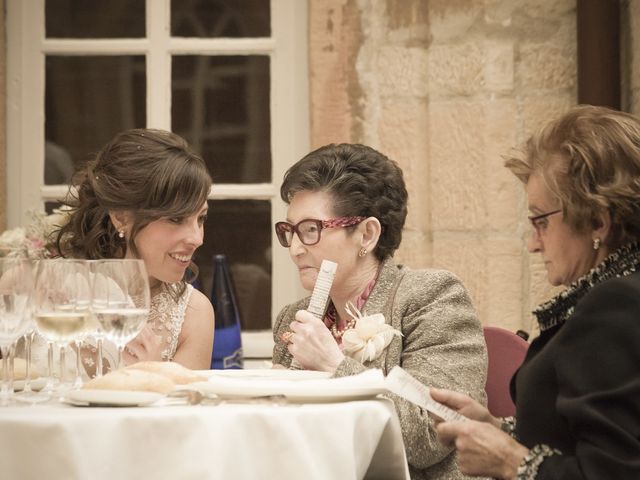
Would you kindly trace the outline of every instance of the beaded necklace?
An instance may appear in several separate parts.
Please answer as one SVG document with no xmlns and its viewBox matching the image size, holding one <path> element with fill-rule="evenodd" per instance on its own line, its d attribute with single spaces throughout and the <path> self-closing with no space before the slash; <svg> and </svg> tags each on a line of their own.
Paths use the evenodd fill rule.
<svg viewBox="0 0 640 480">
<path fill-rule="evenodd" d="M 335 339 L 340 339 L 346 331 L 354 327 L 356 322 L 356 318 L 351 318 L 347 323 L 344 329 L 338 330 L 336 321 L 331 325 L 330 329 Z M 331 318 L 330 313 L 334 315 L 337 313 L 334 307 L 332 312 L 327 312 L 327 317 Z"/>
<path fill-rule="evenodd" d="M 331 303 L 325 315 L 324 321 L 325 325 L 329 328 L 334 338 L 340 343 L 343 335 L 347 330 L 354 328 L 357 320 L 357 318 L 351 318 L 342 329 L 338 329 L 338 324 L 337 311 L 333 303 Z M 356 300 L 355 305 L 358 310 L 361 310 L 366 301 L 370 295 L 376 283 L 378 276 L 378 271 L 367 285 L 363 291 Z"/>
</svg>

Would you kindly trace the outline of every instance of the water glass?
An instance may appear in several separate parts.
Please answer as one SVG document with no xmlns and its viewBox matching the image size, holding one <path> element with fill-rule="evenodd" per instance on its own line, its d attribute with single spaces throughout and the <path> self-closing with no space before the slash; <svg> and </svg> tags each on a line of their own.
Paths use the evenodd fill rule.
<svg viewBox="0 0 640 480">
<path fill-rule="evenodd" d="M 93 280 L 92 309 L 104 337 L 110 340 L 118 347 L 119 359 L 118 367 L 123 366 L 122 353 L 125 345 L 139 334 L 146 324 L 150 307 L 150 296 L 149 281 L 144 262 L 137 259 L 110 259 L 92 263 Z"/>
<path fill-rule="evenodd" d="M 0 389 L 0 402 L 3 406 L 8 404 L 12 394 L 13 373 L 9 368 L 10 347 L 28 330 L 30 323 L 30 317 L 28 313 L 28 302 L 33 286 L 32 263 L 28 260 L 8 257 L 0 258 L 0 350 L 2 357 L 3 368 L 2 373 L 2 385 Z"/>
</svg>

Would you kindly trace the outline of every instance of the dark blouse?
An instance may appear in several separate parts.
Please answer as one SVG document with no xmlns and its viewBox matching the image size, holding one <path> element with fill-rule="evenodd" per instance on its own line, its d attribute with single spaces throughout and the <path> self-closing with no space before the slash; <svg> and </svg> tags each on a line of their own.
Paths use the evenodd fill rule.
<svg viewBox="0 0 640 480">
<path fill-rule="evenodd" d="M 540 447 L 546 445 L 543 455 L 538 455 L 539 466 L 530 470 L 531 476 L 524 475 L 519 478 L 554 479 L 640 479 L 640 269 L 635 268 L 639 250 L 636 245 L 627 250 L 626 260 L 621 267 L 618 257 L 604 265 L 607 275 L 601 275 L 602 271 L 591 272 L 586 283 L 569 289 L 569 293 L 545 305 L 536 312 L 541 324 L 541 334 L 532 343 L 522 366 L 512 381 L 512 393 L 517 405 L 515 433 L 518 441 L 540 453 Z"/>
</svg>

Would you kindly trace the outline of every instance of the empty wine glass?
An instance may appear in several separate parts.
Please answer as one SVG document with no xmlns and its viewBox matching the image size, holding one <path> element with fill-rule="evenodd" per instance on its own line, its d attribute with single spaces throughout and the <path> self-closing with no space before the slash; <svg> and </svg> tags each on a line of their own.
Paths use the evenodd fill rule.
<svg viewBox="0 0 640 480">
<path fill-rule="evenodd" d="M 60 376 L 58 388 L 61 394 L 67 386 L 65 382 L 66 363 L 65 359 L 66 347 L 77 338 L 83 335 L 91 326 L 91 285 L 88 265 L 86 261 L 71 259 L 40 260 L 36 271 L 32 307 L 34 317 L 38 331 L 46 339 L 53 342 L 58 346 L 60 354 Z"/>
<path fill-rule="evenodd" d="M 27 331 L 23 335 L 24 345 L 25 367 L 25 374 L 24 385 L 21 393 L 23 396 L 27 396 L 33 393 L 31 386 L 32 366 L 32 348 L 33 338 L 35 335 L 35 328 L 34 324 L 30 321 L 30 326 L 27 327 Z"/>
<path fill-rule="evenodd" d="M 122 355 L 125 345 L 139 334 L 146 324 L 150 307 L 150 298 L 149 281 L 144 262 L 137 259 L 110 259 L 91 263 L 93 274 L 93 313 L 102 330 L 104 337 L 112 341 L 118 347 L 118 367 L 123 365 Z"/>
<path fill-rule="evenodd" d="M 30 320 L 27 332 L 23 336 L 24 340 L 25 372 L 25 377 L 22 390 L 14 393 L 13 398 L 17 401 L 33 404 L 49 400 L 51 396 L 51 388 L 45 389 L 49 385 L 45 385 L 40 389 L 36 388 L 35 391 L 32 387 L 32 379 L 34 367 L 33 360 L 33 352 L 34 340 L 37 333 L 35 327 L 35 323 Z M 31 317 L 31 311 L 27 314 Z M 51 369 L 51 365 L 48 365 L 49 369 Z"/>
<path fill-rule="evenodd" d="M 0 349 L 2 356 L 3 369 L 2 384 L 0 391 L 0 403 L 4 406 L 8 404 L 12 393 L 12 381 L 13 373 L 9 368 L 9 353 L 11 345 L 26 332 L 29 327 L 30 318 L 27 311 L 28 300 L 33 286 L 32 266 L 31 261 L 22 259 L 5 257 L 0 259 Z"/>
<path fill-rule="evenodd" d="M 104 353 L 103 349 L 104 335 L 101 324 L 97 321 L 94 310 L 92 307 L 93 328 L 88 337 L 95 341 L 95 345 L 92 345 L 91 353 L 95 353 L 95 363 L 89 363 L 90 367 L 95 365 L 95 370 L 91 375 L 94 377 L 101 377 L 104 372 Z M 106 260 L 88 260 L 90 270 L 92 279 L 92 297 L 94 288 L 93 283 L 95 280 L 96 273 L 95 265 Z M 102 279 L 103 275 L 104 274 L 100 274 Z M 99 282 L 103 282 L 103 280 L 99 280 Z"/>
</svg>

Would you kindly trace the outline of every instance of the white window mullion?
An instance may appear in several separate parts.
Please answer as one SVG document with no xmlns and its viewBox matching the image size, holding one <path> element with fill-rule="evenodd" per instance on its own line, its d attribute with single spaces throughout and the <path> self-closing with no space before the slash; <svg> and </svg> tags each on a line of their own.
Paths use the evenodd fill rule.
<svg viewBox="0 0 640 480">
<path fill-rule="evenodd" d="M 274 50 L 275 42 L 272 38 L 181 38 L 177 37 L 170 40 L 170 49 L 172 53 L 177 54 L 210 55 L 240 55 L 269 54 Z"/>
<path fill-rule="evenodd" d="M 136 54 L 145 54 L 149 49 L 150 45 L 148 39 L 46 39 L 44 42 L 44 52 L 63 55 L 85 55 L 83 54 L 98 55 L 107 54 L 114 55 L 125 54 L 129 55 Z"/>
<path fill-rule="evenodd" d="M 271 71 L 271 135 L 272 157 L 272 189 L 271 206 L 272 224 L 286 217 L 286 207 L 279 197 L 279 187 L 286 169 L 309 150 L 309 118 L 307 85 L 308 81 L 307 62 L 307 0 L 272 0 L 271 7 L 273 48 L 270 65 Z M 305 292 L 299 282 L 297 272 L 289 257 L 288 249 L 281 247 L 272 228 L 272 320 L 282 307 L 304 296 Z M 270 357 L 272 352 L 273 338 L 271 331 L 262 332 L 241 332 L 245 357 L 249 358 Z"/>
<path fill-rule="evenodd" d="M 272 28 L 275 44 L 275 50 L 271 58 L 271 75 L 272 159 L 273 163 L 272 172 L 275 195 L 272 202 L 272 224 L 286 217 L 286 207 L 279 197 L 279 187 L 286 169 L 309 151 L 309 128 L 307 53 L 307 0 L 272 0 Z M 288 250 L 281 247 L 272 228 L 273 261 L 272 304 L 272 319 L 283 306 L 303 296 L 305 292 L 300 285 L 296 269 L 290 259 Z"/>
<path fill-rule="evenodd" d="M 147 127 L 171 130 L 171 57 L 169 49 L 170 39 L 170 0 L 147 0 L 146 5 L 147 12 L 146 23 L 147 39 L 153 47 L 146 52 L 146 68 L 147 108 L 146 112 L 147 118 Z"/>
<path fill-rule="evenodd" d="M 11 200 L 11 207 L 7 212 L 7 226 L 11 228 L 26 224 L 28 220 L 27 211 L 41 204 L 40 190 L 44 181 L 44 143 L 36 139 L 44 138 L 44 107 L 45 79 L 44 56 L 42 52 L 42 44 L 44 37 L 44 0 L 25 2 L 18 0 L 8 0 L 7 33 L 8 42 L 17 48 L 9 48 L 7 54 L 7 94 L 9 101 L 7 105 L 7 179 L 7 198 Z M 28 23 L 31 28 L 23 28 Z"/>
<path fill-rule="evenodd" d="M 65 198 L 69 190 L 68 185 L 43 185 L 40 189 L 40 195 L 39 202 L 59 202 L 61 198 Z"/>
<path fill-rule="evenodd" d="M 213 200 L 226 200 L 230 199 L 237 200 L 245 199 L 258 200 L 271 200 L 278 195 L 276 188 L 272 183 L 252 184 L 224 184 L 214 183 L 209 198 Z"/>
</svg>

